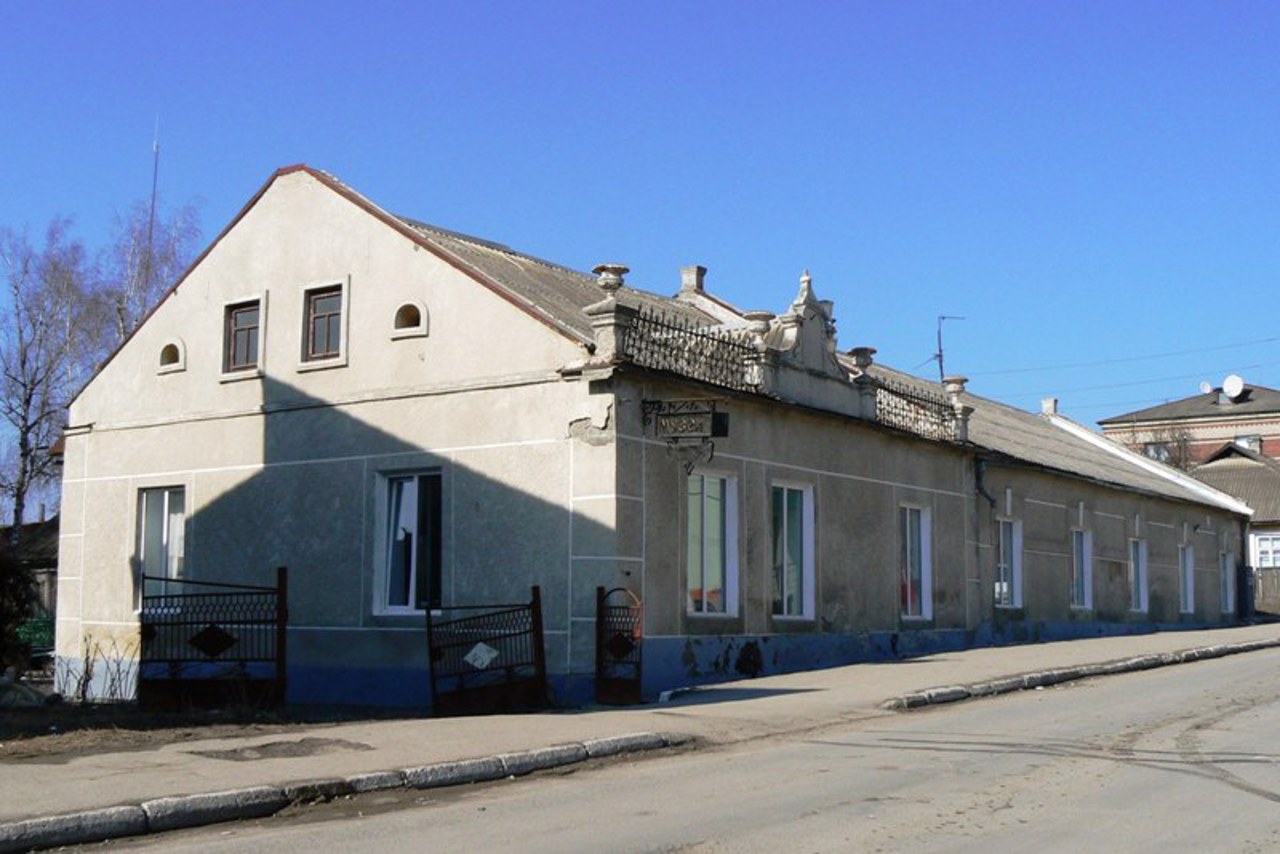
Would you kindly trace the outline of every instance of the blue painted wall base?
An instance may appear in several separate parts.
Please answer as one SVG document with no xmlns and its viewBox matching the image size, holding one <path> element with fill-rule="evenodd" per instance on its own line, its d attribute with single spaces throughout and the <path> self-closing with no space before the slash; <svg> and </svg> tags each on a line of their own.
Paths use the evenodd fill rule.
<svg viewBox="0 0 1280 854">
<path fill-rule="evenodd" d="M 642 692 L 646 700 L 654 700 L 664 691 L 713 683 L 862 663 L 893 661 L 970 648 L 1209 628 L 1209 623 L 1104 623 L 1085 621 L 1048 622 L 1004 620 L 984 623 L 972 631 L 960 629 L 923 629 L 845 634 L 809 634 L 746 636 L 688 636 L 644 639 Z M 288 701 L 293 704 L 374 706 L 431 709 L 430 675 L 421 669 L 374 668 L 370 669 L 293 666 L 289 669 Z M 553 707 L 579 708 L 594 702 L 594 677 L 590 674 L 550 674 L 548 692 Z"/>
</svg>

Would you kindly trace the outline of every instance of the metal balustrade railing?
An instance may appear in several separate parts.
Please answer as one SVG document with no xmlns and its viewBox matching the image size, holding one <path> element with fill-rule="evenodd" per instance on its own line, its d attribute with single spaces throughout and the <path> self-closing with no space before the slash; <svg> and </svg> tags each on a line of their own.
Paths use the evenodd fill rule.
<svg viewBox="0 0 1280 854">
<path fill-rule="evenodd" d="M 623 333 L 619 345 L 620 353 L 635 364 L 656 370 L 665 371 L 727 388 L 744 391 L 754 391 L 759 387 L 758 354 L 757 349 L 729 330 L 700 326 L 649 307 L 640 307 Z"/>
<path fill-rule="evenodd" d="M 926 391 L 881 377 L 875 379 L 876 422 L 910 432 L 928 439 L 939 441 L 956 441 L 958 437 L 954 407 L 948 399 L 940 395 L 930 395 Z"/>
</svg>

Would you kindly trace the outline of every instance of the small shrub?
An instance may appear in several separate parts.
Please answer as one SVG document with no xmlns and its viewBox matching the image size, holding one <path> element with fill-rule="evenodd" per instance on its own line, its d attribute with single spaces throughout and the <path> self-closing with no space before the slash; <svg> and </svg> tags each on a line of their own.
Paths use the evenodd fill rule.
<svg viewBox="0 0 1280 854">
<path fill-rule="evenodd" d="M 19 631 L 31 616 L 35 601 L 35 593 L 29 572 L 19 564 L 6 549 L 0 549 L 0 671 L 10 665 L 25 669 L 31 648 Z"/>
</svg>

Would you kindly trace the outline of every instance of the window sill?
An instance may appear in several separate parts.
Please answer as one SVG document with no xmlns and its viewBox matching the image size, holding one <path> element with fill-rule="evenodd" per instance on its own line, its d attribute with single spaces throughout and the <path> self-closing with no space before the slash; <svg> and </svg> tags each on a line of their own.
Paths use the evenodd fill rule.
<svg viewBox="0 0 1280 854">
<path fill-rule="evenodd" d="M 297 372 L 311 372 L 343 367 L 347 367 L 347 358 L 344 353 L 338 356 L 299 362 L 296 368 Z"/>
<path fill-rule="evenodd" d="M 904 614 L 899 616 L 901 620 L 906 622 L 923 623 L 931 622 L 933 619 L 932 615 L 906 615 Z"/>
<path fill-rule="evenodd" d="M 257 379 L 261 379 L 264 375 L 261 368 L 255 367 L 256 368 L 228 372 L 224 371 L 219 376 L 219 383 L 229 383 Z"/>
<path fill-rule="evenodd" d="M 708 612 L 686 611 L 686 616 L 691 619 L 702 619 L 719 621 L 728 620 L 735 620 L 739 618 L 739 614 L 735 611 L 723 612 Z"/>
<path fill-rule="evenodd" d="M 426 329 L 422 327 L 410 327 L 412 328 L 397 329 L 392 331 L 390 337 L 392 340 L 396 340 L 428 337 L 428 333 Z"/>
<path fill-rule="evenodd" d="M 164 375 L 182 372 L 185 371 L 186 367 L 183 363 L 163 366 L 157 369 L 157 375 Z"/>
<path fill-rule="evenodd" d="M 816 617 L 810 615 L 797 615 L 771 614 L 771 619 L 777 622 L 788 622 L 795 623 L 806 622 L 813 623 Z"/>
<path fill-rule="evenodd" d="M 1000 603 L 996 603 L 994 607 L 999 610 L 1006 611 L 1012 611 L 1023 610 L 1024 606 L 1020 603 L 1004 604 Z"/>
</svg>

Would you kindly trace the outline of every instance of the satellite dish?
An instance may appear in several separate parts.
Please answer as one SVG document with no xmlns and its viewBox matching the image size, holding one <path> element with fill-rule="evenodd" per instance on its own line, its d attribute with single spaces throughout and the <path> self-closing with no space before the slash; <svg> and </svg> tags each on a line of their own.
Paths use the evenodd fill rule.
<svg viewBox="0 0 1280 854">
<path fill-rule="evenodd" d="M 1206 394 L 1212 392 L 1212 387 L 1210 383 L 1206 381 L 1202 381 L 1199 385 L 1199 389 L 1202 394 Z"/>
<path fill-rule="evenodd" d="M 1239 375 L 1231 374 L 1226 377 L 1223 382 L 1223 391 L 1229 398 L 1234 399 L 1238 397 L 1244 390 L 1244 384 L 1243 380 Z"/>
</svg>

